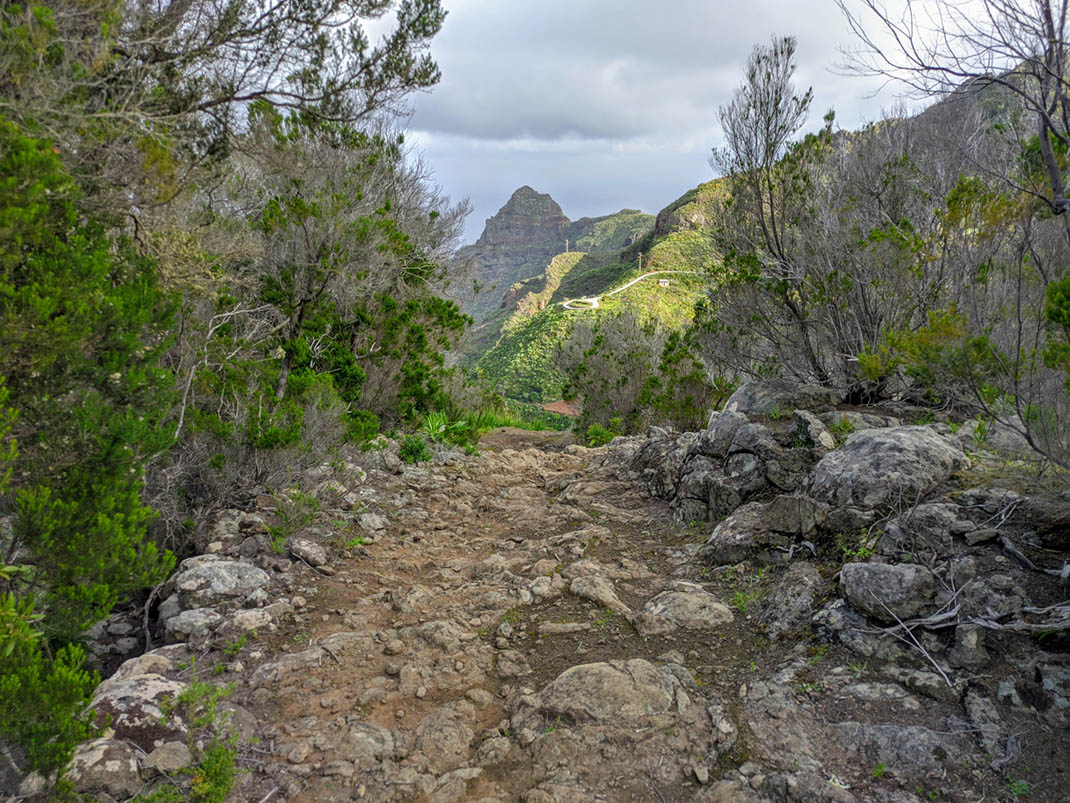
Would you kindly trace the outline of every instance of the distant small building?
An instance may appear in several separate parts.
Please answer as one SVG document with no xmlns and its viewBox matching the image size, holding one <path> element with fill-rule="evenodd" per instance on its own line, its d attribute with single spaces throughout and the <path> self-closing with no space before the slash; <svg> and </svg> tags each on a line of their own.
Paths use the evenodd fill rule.
<svg viewBox="0 0 1070 803">
<path fill-rule="evenodd" d="M 670 286 L 670 280 L 662 278 L 658 280 L 659 287 L 666 288 Z"/>
</svg>

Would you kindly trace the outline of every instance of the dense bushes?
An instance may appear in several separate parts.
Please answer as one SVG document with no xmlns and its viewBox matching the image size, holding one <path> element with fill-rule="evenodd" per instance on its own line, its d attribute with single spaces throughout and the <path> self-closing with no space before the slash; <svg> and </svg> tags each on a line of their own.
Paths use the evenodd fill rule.
<svg viewBox="0 0 1070 803">
<path fill-rule="evenodd" d="M 89 734 L 83 703 L 95 680 L 83 669 L 84 652 L 71 641 L 131 593 L 164 579 L 174 559 L 144 538 L 154 512 L 141 501 L 145 463 L 172 445 L 174 428 L 166 423 L 172 402 L 171 377 L 158 364 L 167 345 L 171 303 L 156 289 L 153 264 L 132 251 L 126 242 L 109 239 L 98 222 L 78 216 L 74 205 L 79 194 L 49 142 L 20 134 L 14 126 L 0 118 L 0 376 L 4 381 L 0 407 L 2 452 L 0 498 L 14 515 L 11 530 L 0 535 L 0 733 L 23 744 L 33 769 L 52 771 L 64 765 L 77 741 Z"/>
<path fill-rule="evenodd" d="M 557 361 L 568 377 L 567 397 L 583 397 L 583 412 L 578 425 L 585 429 L 592 425 L 612 429 L 611 421 L 618 418 L 623 424 L 618 430 L 632 433 L 652 424 L 692 430 L 704 427 L 710 409 L 716 409 L 732 389 L 727 380 L 710 372 L 686 334 L 664 329 L 654 320 L 643 323 L 635 312 L 627 309 L 593 318 L 577 320 L 558 350 Z"/>
</svg>

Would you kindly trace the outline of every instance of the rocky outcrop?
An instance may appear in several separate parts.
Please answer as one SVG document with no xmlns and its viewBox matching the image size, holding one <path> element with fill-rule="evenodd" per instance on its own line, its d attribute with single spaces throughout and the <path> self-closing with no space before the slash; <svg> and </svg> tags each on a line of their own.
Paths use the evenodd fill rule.
<svg viewBox="0 0 1070 803">
<path fill-rule="evenodd" d="M 652 494 L 670 501 L 680 521 L 700 521 L 722 518 L 752 499 L 793 492 L 800 488 L 824 450 L 795 446 L 794 435 L 789 440 L 790 446 L 783 445 L 766 426 L 751 421 L 739 412 L 712 413 L 709 427 L 702 432 L 677 435 L 656 427 L 651 428 L 630 460 L 628 468 L 643 479 Z"/>
<path fill-rule="evenodd" d="M 852 607 L 879 621 L 890 622 L 912 618 L 929 609 L 933 600 L 935 590 L 934 577 L 927 568 L 913 564 L 848 563 L 841 568 L 840 585 L 845 597 Z"/>
<path fill-rule="evenodd" d="M 737 413 L 785 416 L 797 410 L 816 411 L 820 412 L 840 401 L 840 397 L 831 389 L 818 385 L 810 385 L 778 380 L 749 380 L 741 383 L 725 403 L 724 411 Z"/>
<path fill-rule="evenodd" d="M 922 495 L 933 490 L 955 471 L 967 468 L 969 461 L 957 442 L 937 426 L 902 426 L 879 429 L 871 429 L 851 434 L 842 447 L 828 454 L 815 466 L 810 491 L 815 497 L 837 507 L 854 506 L 865 508 L 878 508 L 897 503 L 907 506 L 914 504 Z"/>
</svg>

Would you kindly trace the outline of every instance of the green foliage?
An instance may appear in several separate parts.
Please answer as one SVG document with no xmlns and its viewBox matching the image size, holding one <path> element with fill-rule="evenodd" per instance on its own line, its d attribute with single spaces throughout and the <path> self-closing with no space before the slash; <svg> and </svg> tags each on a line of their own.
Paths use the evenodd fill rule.
<svg viewBox="0 0 1070 803">
<path fill-rule="evenodd" d="M 964 317 L 952 309 L 930 311 L 927 324 L 915 330 L 885 331 L 882 345 L 867 347 L 857 356 L 863 377 L 875 381 L 881 380 L 900 370 L 924 386 L 937 385 L 937 377 L 952 370 L 958 346 L 967 331 L 967 325 Z"/>
<path fill-rule="evenodd" d="M 427 445 L 423 438 L 416 434 L 409 434 L 405 436 L 400 449 L 400 458 L 407 463 L 417 463 L 430 461 L 433 455 Z"/>
<path fill-rule="evenodd" d="M 561 398 L 566 380 L 554 360 L 555 350 L 559 342 L 564 338 L 572 323 L 572 314 L 557 306 L 547 308 L 534 317 L 525 320 L 503 335 L 500 341 L 480 359 L 477 365 L 478 374 L 483 377 L 504 396 L 521 401 L 534 402 L 551 401 Z"/>
<path fill-rule="evenodd" d="M 752 604 L 756 603 L 765 596 L 766 590 L 762 585 L 764 577 L 764 569 L 760 569 L 752 575 L 738 575 L 730 580 L 730 585 L 732 594 L 731 603 L 740 613 L 746 614 Z"/>
<path fill-rule="evenodd" d="M 367 410 L 356 410 L 343 416 L 343 420 L 348 438 L 358 445 L 364 445 L 376 437 L 380 431 L 380 422 L 378 416 Z"/>
<path fill-rule="evenodd" d="M 1015 798 L 1029 795 L 1030 790 L 1030 784 L 1026 781 L 1019 779 L 1015 779 L 1007 775 L 1006 779 L 1008 790 Z"/>
<path fill-rule="evenodd" d="M 572 426 L 573 420 L 568 416 L 546 410 L 538 405 L 506 399 L 504 403 L 504 409 L 497 421 L 487 428 L 492 428 L 500 426 L 510 426 L 534 431 L 545 430 L 566 430 Z"/>
<path fill-rule="evenodd" d="M 1048 325 L 1049 339 L 1043 355 L 1045 365 L 1051 369 L 1061 371 L 1066 374 L 1066 391 L 1070 394 L 1070 277 L 1048 284 L 1044 305 L 1044 316 Z"/>
<path fill-rule="evenodd" d="M 857 533 L 853 535 L 841 533 L 836 534 L 835 540 L 844 562 L 865 561 L 874 554 L 877 538 L 871 537 L 864 527 Z"/>
<path fill-rule="evenodd" d="M 597 447 L 607 444 L 616 437 L 623 434 L 623 420 L 620 416 L 610 419 L 608 427 L 604 427 L 596 423 L 592 424 L 587 428 L 586 435 L 586 442 L 589 447 Z"/>
<path fill-rule="evenodd" d="M 447 440 L 447 437 L 451 429 L 455 429 L 460 422 L 451 422 L 445 412 L 435 411 L 424 416 L 420 424 L 420 431 L 432 442 L 442 442 Z"/>
<path fill-rule="evenodd" d="M 651 373 L 637 399 L 638 405 L 646 411 L 644 417 L 686 431 L 695 431 L 704 428 L 710 410 L 719 408 L 734 389 L 734 383 L 722 376 L 711 377 L 705 365 L 697 355 L 687 333 L 675 331 L 670 333 L 663 349 L 655 372 Z"/>
<path fill-rule="evenodd" d="M 0 119 L 0 320 L 0 377 L 5 375 L 20 448 L 10 477 L 15 495 L 14 537 L 6 547 L 8 557 L 18 554 L 33 569 L 0 583 L 0 589 L 22 598 L 41 597 L 48 613 L 39 626 L 49 638 L 69 639 L 102 617 L 129 592 L 160 582 L 174 561 L 143 538 L 154 513 L 140 501 L 144 463 L 173 443 L 173 428 L 165 423 L 172 399 L 170 375 L 157 365 L 168 342 L 164 330 L 170 322 L 170 304 L 155 287 L 153 265 L 130 250 L 126 243 L 111 241 L 96 222 L 79 218 L 71 200 L 78 196 L 50 143 L 18 134 L 14 126 Z"/>
<path fill-rule="evenodd" d="M 85 707 L 99 680 L 99 676 L 84 669 L 84 651 L 76 645 L 65 645 L 52 655 L 47 648 L 47 641 L 39 628 L 44 616 L 35 612 L 33 597 L 19 599 L 12 593 L 0 594 L 0 740 L 20 745 L 27 753 L 27 768 L 48 775 L 60 771 L 69 762 L 76 746 L 93 735 L 92 714 Z"/>
<path fill-rule="evenodd" d="M 843 440 L 854 431 L 854 426 L 851 420 L 845 416 L 840 416 L 831 422 L 829 429 L 832 434 L 836 436 L 838 440 Z"/>
<path fill-rule="evenodd" d="M 197 803 L 224 803 L 237 775 L 237 735 L 230 725 L 229 716 L 220 711 L 219 704 L 233 692 L 233 685 L 217 686 L 194 677 L 185 691 L 162 706 L 164 721 L 173 716 L 179 716 L 193 727 L 188 744 L 195 763 L 175 777 L 165 779 L 150 792 L 134 799 L 139 803 L 177 803 L 182 800 Z M 205 730 L 208 738 L 197 739 Z"/>
</svg>

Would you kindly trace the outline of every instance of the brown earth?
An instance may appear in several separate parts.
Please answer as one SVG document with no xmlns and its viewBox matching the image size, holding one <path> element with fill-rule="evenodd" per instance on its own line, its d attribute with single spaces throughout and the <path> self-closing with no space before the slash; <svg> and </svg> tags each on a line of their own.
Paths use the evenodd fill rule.
<svg viewBox="0 0 1070 803">
<path fill-rule="evenodd" d="M 1010 782 L 1028 782 L 1029 800 L 1064 800 L 1070 778 L 1070 752 L 1065 733 L 1041 724 L 1020 736 L 1026 758 L 1003 773 L 989 770 L 990 759 L 970 735 L 949 731 L 963 714 L 954 696 L 942 701 L 902 689 L 881 673 L 880 661 L 864 661 L 841 646 L 821 642 L 807 626 L 771 642 L 761 625 L 770 612 L 761 602 L 775 587 L 783 568 L 765 571 L 743 564 L 710 571 L 694 558 L 714 525 L 674 525 L 669 508 L 603 464 L 606 451 L 567 447 L 568 434 L 499 429 L 486 435 L 481 456 L 369 479 L 368 504 L 389 519 L 389 528 L 361 544 L 357 529 L 339 528 L 328 574 L 297 564 L 294 596 L 307 601 L 274 632 L 257 634 L 220 672 L 238 685 L 233 700 L 253 712 L 260 724 L 258 744 L 240 747 L 240 763 L 246 770 L 229 801 L 418 800 L 422 801 L 697 800 L 1011 800 Z M 672 709 L 637 720 L 582 714 L 583 708 L 553 707 L 540 692 L 577 665 L 636 659 L 683 674 Z M 730 606 L 734 620 L 724 626 L 640 635 L 634 619 L 646 601 L 678 580 L 692 582 Z M 887 764 L 849 728 L 856 722 L 912 737 L 915 732 L 937 741 L 938 766 L 908 765 L 909 745 L 901 745 L 902 765 Z M 623 607 L 616 609 L 569 592 L 569 584 L 585 576 L 604 578 Z M 836 562 L 817 563 L 824 586 L 814 606 L 835 597 Z M 963 749 L 948 756 L 944 744 Z"/>
</svg>

